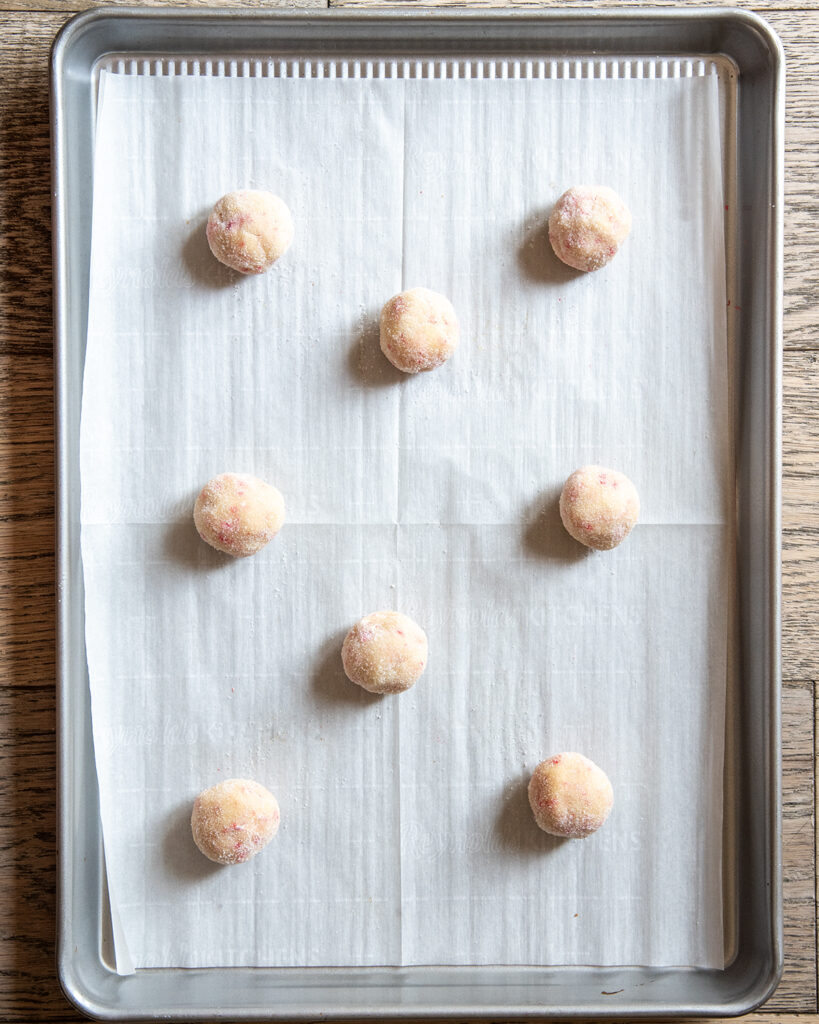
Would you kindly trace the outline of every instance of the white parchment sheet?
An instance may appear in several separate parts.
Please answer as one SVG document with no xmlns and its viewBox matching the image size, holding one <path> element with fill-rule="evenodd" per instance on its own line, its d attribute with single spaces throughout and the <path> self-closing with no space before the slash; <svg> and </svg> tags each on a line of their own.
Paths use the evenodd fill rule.
<svg viewBox="0 0 819 1024">
<path fill-rule="evenodd" d="M 221 79 L 103 75 L 97 132 L 89 328 L 82 415 L 82 543 L 94 732 L 110 890 L 121 924 L 120 965 L 151 966 L 449 964 L 626 964 L 723 966 L 721 873 L 723 726 L 730 595 L 731 493 L 720 144 L 716 79 L 481 81 Z M 274 791 L 283 809 L 280 834 L 264 853 L 242 867 L 216 868 L 193 847 L 188 821 L 195 793 L 231 776 L 253 777 Z M 288 521 L 275 541 L 253 559 L 232 561 L 201 543 L 190 519 L 194 497 L 209 476 L 228 470 L 253 472 L 281 488 Z M 287 199 L 297 228 L 293 247 L 270 273 L 247 280 L 218 265 L 206 249 L 204 218 L 219 195 L 238 187 L 267 188 Z M 338 652 L 346 629 L 364 613 L 395 606 L 429 632 L 430 665 L 416 687 L 399 697 L 374 698 L 345 681 Z M 585 841 L 557 841 L 535 828 L 525 785 L 538 760 L 563 750 L 581 750 L 608 771 L 616 803 L 605 828 Z M 581 276 L 560 265 L 548 249 L 544 221 L 560 192 L 576 182 L 610 184 L 633 211 L 633 232 L 614 262 L 601 272 Z M 462 345 L 446 367 L 414 378 L 394 372 L 378 351 L 377 315 L 388 296 L 420 284 L 448 294 L 462 319 Z M 564 534 L 555 499 L 567 474 L 589 461 L 624 470 L 642 494 L 642 520 L 626 543 L 611 553 L 588 553 Z"/>
</svg>

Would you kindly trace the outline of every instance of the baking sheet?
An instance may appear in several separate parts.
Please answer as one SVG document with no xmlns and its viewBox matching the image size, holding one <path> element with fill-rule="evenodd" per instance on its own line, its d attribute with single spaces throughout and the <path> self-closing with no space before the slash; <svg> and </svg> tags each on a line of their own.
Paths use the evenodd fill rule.
<svg viewBox="0 0 819 1024">
<path fill-rule="evenodd" d="M 722 727 L 730 539 L 724 274 L 716 80 L 497 82 L 221 80 L 104 75 L 98 126 L 91 297 L 82 430 L 83 534 L 88 654 L 109 883 L 135 965 L 445 963 L 722 964 L 720 877 Z M 184 822 L 197 790 L 237 773 L 269 784 L 283 805 L 283 830 L 266 854 L 234 871 L 212 869 L 193 848 Z M 208 476 L 228 468 L 256 471 L 284 490 L 290 518 L 280 537 L 252 562 L 229 563 L 200 543 L 189 521 L 193 496 Z M 288 198 L 298 226 L 295 246 L 271 275 L 239 281 L 209 257 L 201 228 L 212 198 L 237 185 L 271 188 Z M 618 805 L 604 831 L 582 843 L 553 843 L 531 824 L 523 783 L 534 764 L 549 753 L 576 747 L 588 753 L 612 776 Z M 431 666 L 417 687 L 397 700 L 372 700 L 345 683 L 336 657 L 344 631 L 361 613 L 398 606 L 428 628 Z M 584 180 L 610 183 L 627 198 L 637 227 L 617 260 L 601 274 L 576 278 L 548 255 L 543 216 L 565 185 Z M 464 342 L 448 367 L 420 379 L 399 378 L 379 356 L 374 322 L 383 298 L 419 282 L 448 293 L 461 314 Z M 589 460 L 614 465 L 638 482 L 643 521 L 623 549 L 584 557 L 561 530 L 552 501 L 568 471 Z"/>
</svg>

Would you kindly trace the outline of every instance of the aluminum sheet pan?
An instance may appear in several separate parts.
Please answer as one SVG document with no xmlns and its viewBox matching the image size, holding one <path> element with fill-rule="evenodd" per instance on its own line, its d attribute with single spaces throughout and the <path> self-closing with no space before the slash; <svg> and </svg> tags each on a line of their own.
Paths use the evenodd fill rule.
<svg viewBox="0 0 819 1024">
<path fill-rule="evenodd" d="M 66 993 L 84 1012 L 103 1018 L 308 1019 L 318 1017 L 494 1017 L 733 1014 L 746 1012 L 769 996 L 781 972 L 779 659 L 783 62 L 780 44 L 765 22 L 748 12 L 720 10 L 491 12 L 312 12 L 307 14 L 118 9 L 87 12 L 67 23 L 54 44 L 52 67 L 58 479 L 58 622 L 60 814 L 59 974 Z M 734 355 L 738 537 L 736 671 L 729 681 L 725 771 L 725 906 L 728 966 L 722 971 L 674 968 L 478 967 L 144 970 L 125 978 L 113 972 L 109 952 L 112 922 L 106 899 L 84 640 L 82 568 L 79 553 L 79 423 L 87 312 L 95 91 L 98 69 L 111 61 L 241 58 L 297 60 L 306 51 L 320 59 L 487 58 L 551 61 L 584 56 L 616 60 L 711 59 L 721 66 L 727 198 L 726 235 L 729 283 L 744 316 L 728 321 Z"/>
</svg>

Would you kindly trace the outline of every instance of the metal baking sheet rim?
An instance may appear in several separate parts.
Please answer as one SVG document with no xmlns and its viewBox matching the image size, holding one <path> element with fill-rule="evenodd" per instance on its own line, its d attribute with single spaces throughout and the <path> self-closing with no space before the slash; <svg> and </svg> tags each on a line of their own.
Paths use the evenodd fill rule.
<svg viewBox="0 0 819 1024">
<path fill-rule="evenodd" d="M 784 136 L 784 58 L 780 42 L 766 22 L 752 12 L 729 9 L 484 11 L 258 11 L 118 8 L 89 10 L 70 19 L 53 42 L 51 66 L 55 355 L 58 768 L 58 977 L 68 1000 L 97 1019 L 156 1018 L 189 1019 L 444 1018 L 738 1015 L 760 1006 L 776 988 L 782 968 L 780 664 L 782 263 Z M 736 263 L 734 291 L 745 314 L 735 326 L 737 409 L 739 664 L 741 681 L 727 710 L 738 730 L 725 780 L 735 783 L 735 956 L 723 971 L 686 968 L 469 967 L 141 970 L 129 976 L 116 975 L 103 961 L 104 871 L 85 659 L 79 527 L 78 431 L 87 300 L 94 64 L 107 53 L 258 52 L 264 41 L 297 55 L 300 40 L 331 53 L 341 37 L 348 47 L 392 46 L 402 52 L 552 55 L 729 57 L 738 70 L 737 150 L 742 194 L 737 196 L 736 252 L 755 254 Z"/>
</svg>

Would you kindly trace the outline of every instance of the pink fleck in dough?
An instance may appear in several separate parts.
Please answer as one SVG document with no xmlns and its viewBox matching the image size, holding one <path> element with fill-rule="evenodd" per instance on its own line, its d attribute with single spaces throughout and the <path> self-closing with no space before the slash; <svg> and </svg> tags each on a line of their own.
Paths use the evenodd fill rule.
<svg viewBox="0 0 819 1024">
<path fill-rule="evenodd" d="M 588 547 L 598 550 L 609 550 L 620 544 L 628 535 L 638 520 L 640 509 L 639 497 L 633 483 L 622 473 L 596 465 L 589 465 L 578 469 L 569 476 L 560 495 L 559 506 L 561 518 L 566 529 L 573 538 Z"/>
<path fill-rule="evenodd" d="M 210 215 L 206 231 L 208 243 L 213 254 L 220 262 L 243 274 L 259 274 L 271 268 L 289 247 L 293 239 L 294 229 L 290 211 L 282 199 L 266 191 L 243 190 L 229 193 L 217 201 Z"/>
<path fill-rule="evenodd" d="M 342 645 L 342 660 L 345 672 L 350 680 L 372 693 L 393 694 L 408 690 L 425 670 L 428 656 L 428 646 L 426 634 L 412 619 L 398 612 L 385 611 L 367 615 L 351 628 Z"/>
<path fill-rule="evenodd" d="M 284 498 L 277 489 L 258 478 L 247 474 L 223 473 L 210 480 L 199 494 L 194 507 L 194 522 L 201 538 L 217 550 L 236 557 L 245 557 L 257 553 L 280 531 L 285 518 Z"/>
<path fill-rule="evenodd" d="M 191 819 L 192 836 L 199 850 L 210 860 L 226 866 L 245 862 L 261 851 L 277 833 L 280 821 L 280 810 L 275 797 L 263 786 L 252 780 L 230 779 L 219 783 L 199 794 L 194 803 Z"/>
<path fill-rule="evenodd" d="M 615 255 L 631 230 L 631 214 L 617 194 L 610 188 L 603 186 L 579 186 L 567 190 L 558 200 L 549 219 L 549 238 L 555 253 L 562 262 L 580 271 L 595 271 L 606 265 Z"/>
<path fill-rule="evenodd" d="M 413 373 L 432 370 L 446 361 L 456 349 L 459 341 L 459 324 L 455 310 L 447 298 L 426 288 L 415 288 L 394 296 L 384 304 L 380 318 L 380 346 L 387 359 L 398 369 L 406 373 Z"/>
<path fill-rule="evenodd" d="M 568 752 L 555 755 L 537 765 L 528 787 L 529 801 L 537 824 L 542 830 L 552 835 L 568 838 L 584 838 L 599 829 L 608 817 L 613 805 L 613 792 L 611 784 L 605 772 L 590 760 L 579 753 Z"/>
</svg>

